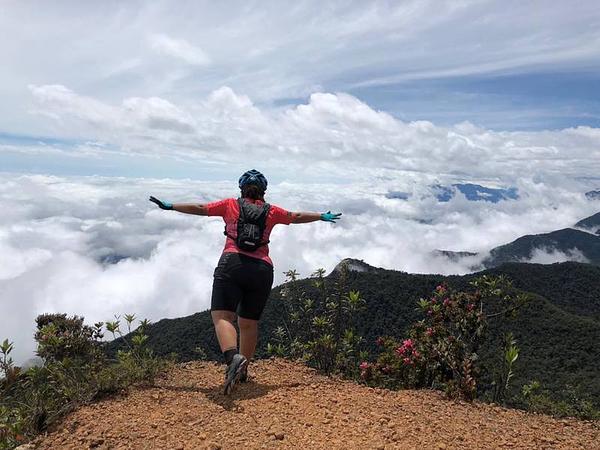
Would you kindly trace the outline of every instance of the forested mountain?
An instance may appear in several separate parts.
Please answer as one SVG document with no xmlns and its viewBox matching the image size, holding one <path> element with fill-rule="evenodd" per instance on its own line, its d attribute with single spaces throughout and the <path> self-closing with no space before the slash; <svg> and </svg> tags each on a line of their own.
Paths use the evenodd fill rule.
<svg viewBox="0 0 600 450">
<path fill-rule="evenodd" d="M 559 252 L 564 255 L 570 260 L 600 265 L 600 212 L 575 223 L 574 228 L 566 228 L 546 233 L 522 236 L 511 242 L 491 249 L 488 256 L 482 261 L 480 266 L 470 266 L 471 272 L 485 268 L 491 268 L 507 262 L 519 262 L 528 261 L 537 256 L 536 252 L 545 253 L 554 253 Z M 477 253 L 462 251 L 434 250 L 431 255 L 447 257 L 451 262 L 457 262 L 467 257 L 476 256 Z"/>
<path fill-rule="evenodd" d="M 581 220 L 575 224 L 575 228 L 581 228 L 600 235 L 600 212 Z"/>
<path fill-rule="evenodd" d="M 483 261 L 484 266 L 488 268 L 497 266 L 506 262 L 516 262 L 530 259 L 534 255 L 536 250 L 544 252 L 560 252 L 565 254 L 571 258 L 576 259 L 583 257 L 585 262 L 593 264 L 600 265 L 600 237 L 589 233 L 571 228 L 566 228 L 561 230 L 540 234 L 523 236 L 508 244 L 496 247 L 490 251 L 490 256 Z"/>
<path fill-rule="evenodd" d="M 469 281 L 481 274 L 506 274 L 518 289 L 532 293 L 532 301 L 521 309 L 515 320 L 501 319 L 490 325 L 490 338 L 482 353 L 483 361 L 488 363 L 499 356 L 496 350 L 505 331 L 513 331 L 521 351 L 516 368 L 515 387 L 537 379 L 557 394 L 568 384 L 578 386 L 593 396 L 596 406 L 600 406 L 600 348 L 597 344 L 600 339 L 600 266 L 570 262 L 547 265 L 519 263 L 508 263 L 479 273 L 459 276 L 423 275 L 375 268 L 354 260 L 355 268 L 363 268 L 349 273 L 348 289 L 359 290 L 368 306 L 354 318 L 358 333 L 364 337 L 364 347 L 374 355 L 377 351 L 374 339 L 383 335 L 402 337 L 410 325 L 421 317 L 415 305 L 419 298 L 430 295 L 439 283 L 444 282 L 457 289 L 467 289 Z M 197 359 L 203 352 L 210 359 L 222 360 L 209 313 L 205 311 L 183 318 L 161 320 L 149 328 L 149 344 L 160 354 L 177 353 L 181 360 Z M 293 298 L 284 299 L 281 294 L 282 285 L 274 288 L 260 323 L 260 336 L 256 357 L 266 357 L 266 347 L 276 326 L 285 326 L 286 306 Z M 318 300 L 318 293 L 308 278 L 296 282 L 295 290 L 305 291 L 308 295 Z M 331 290 L 338 273 L 334 270 L 325 280 Z M 113 351 L 118 342 L 111 346 Z"/>
</svg>

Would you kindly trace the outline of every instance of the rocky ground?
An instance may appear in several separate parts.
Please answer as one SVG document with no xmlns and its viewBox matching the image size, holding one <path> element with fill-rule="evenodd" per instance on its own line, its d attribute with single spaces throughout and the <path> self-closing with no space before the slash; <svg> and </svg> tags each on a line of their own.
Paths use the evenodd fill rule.
<svg viewBox="0 0 600 450">
<path fill-rule="evenodd" d="M 59 426 L 34 442 L 31 448 L 50 449 L 248 449 L 487 449 L 493 448 L 578 449 L 600 449 L 600 428 L 597 424 L 574 420 L 560 420 L 484 404 L 447 401 L 440 393 L 425 391 L 390 391 L 370 388 L 345 381 L 337 381 L 322 377 L 307 367 L 278 359 L 255 362 L 250 366 L 251 382 L 237 385 L 232 397 L 222 395 L 223 366 L 206 362 L 197 362 L 180 365 L 159 380 L 154 387 L 134 389 L 129 395 L 110 399 L 84 407 L 68 416 Z"/>
</svg>

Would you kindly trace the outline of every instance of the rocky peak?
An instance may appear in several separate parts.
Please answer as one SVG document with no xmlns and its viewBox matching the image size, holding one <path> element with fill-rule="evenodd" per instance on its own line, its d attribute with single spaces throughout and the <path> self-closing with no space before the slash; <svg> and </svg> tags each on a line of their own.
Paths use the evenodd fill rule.
<svg viewBox="0 0 600 450">
<path fill-rule="evenodd" d="M 377 270 L 377 268 L 370 265 L 361 260 L 350 258 L 345 258 L 337 264 L 333 270 L 333 272 L 340 272 L 343 265 L 346 265 L 349 271 L 360 272 L 372 272 Z"/>
</svg>

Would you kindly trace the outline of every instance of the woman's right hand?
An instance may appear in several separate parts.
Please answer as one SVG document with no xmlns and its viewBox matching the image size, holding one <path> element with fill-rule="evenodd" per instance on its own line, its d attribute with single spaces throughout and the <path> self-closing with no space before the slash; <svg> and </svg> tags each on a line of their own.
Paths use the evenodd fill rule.
<svg viewBox="0 0 600 450">
<path fill-rule="evenodd" d="M 171 210 L 173 209 L 173 205 L 170 203 L 161 201 L 153 196 L 150 196 L 148 200 L 158 205 L 161 209 L 166 210 Z"/>
<path fill-rule="evenodd" d="M 322 213 L 320 217 L 321 220 L 324 221 L 335 223 L 335 221 L 340 219 L 342 213 L 333 213 L 332 215 L 331 211 L 326 212 L 328 213 Z"/>
</svg>

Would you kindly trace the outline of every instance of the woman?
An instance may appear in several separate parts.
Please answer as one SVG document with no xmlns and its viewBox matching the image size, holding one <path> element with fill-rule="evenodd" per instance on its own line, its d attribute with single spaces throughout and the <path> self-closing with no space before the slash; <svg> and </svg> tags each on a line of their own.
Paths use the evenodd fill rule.
<svg viewBox="0 0 600 450">
<path fill-rule="evenodd" d="M 258 336 L 258 322 L 270 293 L 273 281 L 273 263 L 269 256 L 268 242 L 272 228 L 277 224 L 305 223 L 321 220 L 334 223 L 340 218 L 341 214 L 306 212 L 289 212 L 277 206 L 267 204 L 263 198 L 267 187 L 267 181 L 263 174 L 254 169 L 244 173 L 238 181 L 242 196 L 238 199 L 230 198 L 215 202 L 202 204 L 190 203 L 181 203 L 173 204 L 161 201 L 151 196 L 149 200 L 157 204 L 161 209 L 178 211 L 184 213 L 209 216 L 219 216 L 224 218 L 226 240 L 224 249 L 214 273 L 214 278 L 211 303 L 211 314 L 216 334 L 227 365 L 225 376 L 224 393 L 228 395 L 237 381 L 247 382 L 247 367 L 254 354 Z M 240 352 L 238 353 L 236 328 L 232 323 L 237 319 L 240 332 Z"/>
</svg>

